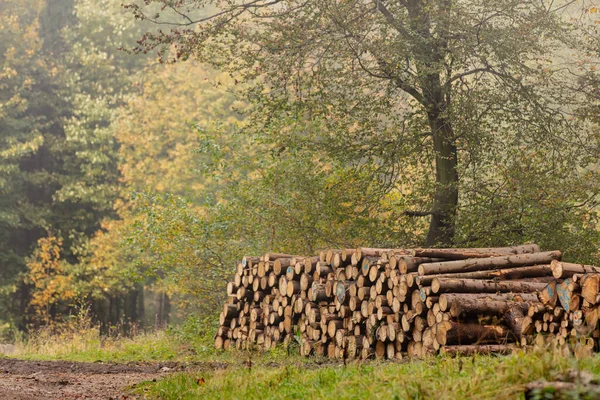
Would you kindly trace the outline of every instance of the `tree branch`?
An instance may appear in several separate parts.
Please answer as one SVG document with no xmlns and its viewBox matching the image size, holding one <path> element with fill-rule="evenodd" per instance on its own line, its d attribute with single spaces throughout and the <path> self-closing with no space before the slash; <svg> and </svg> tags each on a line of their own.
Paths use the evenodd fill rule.
<svg viewBox="0 0 600 400">
<path fill-rule="evenodd" d="M 395 17 L 387 8 L 383 3 L 383 0 L 373 0 L 374 5 L 376 6 L 376 10 L 380 12 L 385 18 L 388 23 L 399 33 L 407 38 L 411 36 L 409 32 Z M 402 3 L 405 4 L 407 3 Z"/>
<path fill-rule="evenodd" d="M 410 217 L 421 217 L 433 215 L 433 212 L 431 211 L 404 211 L 404 213 L 403 214 Z"/>
</svg>

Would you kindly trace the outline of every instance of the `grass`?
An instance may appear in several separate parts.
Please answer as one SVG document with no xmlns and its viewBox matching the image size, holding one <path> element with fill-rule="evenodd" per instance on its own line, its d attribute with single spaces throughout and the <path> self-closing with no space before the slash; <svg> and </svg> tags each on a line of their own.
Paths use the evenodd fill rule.
<svg viewBox="0 0 600 400">
<path fill-rule="evenodd" d="M 179 328 L 127 337 L 119 336 L 108 338 L 101 336 L 98 330 L 91 325 L 81 324 L 74 329 L 40 331 L 26 339 L 17 341 L 12 357 L 24 359 L 49 360 L 132 362 L 172 361 L 189 362 L 191 367 L 184 373 L 173 374 L 156 381 L 141 383 L 132 389 L 134 394 L 151 399 L 356 399 L 504 399 L 523 398 L 524 384 L 537 379 L 549 379 L 568 370 L 584 370 L 600 375 L 600 355 L 575 357 L 563 355 L 551 350 L 532 353 L 519 352 L 510 356 L 434 357 L 423 360 L 404 360 L 400 362 L 354 361 L 346 364 L 321 358 L 304 358 L 296 355 L 289 356 L 285 349 L 280 348 L 259 354 L 233 350 L 228 352 L 215 351 L 212 345 L 212 327 L 207 327 L 205 321 L 194 321 Z M 218 362 L 211 365 L 206 362 Z"/>
<path fill-rule="evenodd" d="M 228 355 L 215 353 L 212 336 L 213 326 L 205 321 L 201 320 L 191 320 L 183 326 L 171 329 L 137 333 L 132 335 L 115 334 L 111 335 L 102 335 L 98 327 L 93 325 L 85 318 L 78 318 L 72 323 L 39 330 L 30 334 L 26 337 L 17 337 L 11 357 L 23 359 L 48 360 L 63 360 L 85 362 L 110 362 L 195 361 L 206 358 L 227 359 Z"/>
<path fill-rule="evenodd" d="M 525 384 L 536 379 L 549 379 L 570 369 L 580 369 L 600 374 L 600 357 L 596 356 L 579 360 L 550 352 L 542 353 L 525 353 L 521 352 L 510 356 L 434 357 L 419 361 L 393 362 L 355 362 L 347 364 L 319 366 L 313 363 L 287 363 L 277 366 L 263 363 L 250 368 L 234 365 L 222 370 L 175 374 L 156 382 L 147 382 L 137 386 L 135 393 L 151 398 L 170 399 L 355 399 L 363 398 L 376 399 L 501 399 L 522 398 Z"/>
<path fill-rule="evenodd" d="M 64 360 L 84 362 L 94 362 L 98 361 L 111 362 L 128 362 L 174 360 L 182 361 L 195 355 L 194 349 L 183 344 L 176 343 L 164 332 L 146 333 L 138 335 L 133 338 L 122 337 L 114 338 L 103 338 L 97 333 L 92 331 L 74 334 L 38 335 L 24 342 L 17 343 L 11 356 L 23 359 L 50 360 Z"/>
</svg>

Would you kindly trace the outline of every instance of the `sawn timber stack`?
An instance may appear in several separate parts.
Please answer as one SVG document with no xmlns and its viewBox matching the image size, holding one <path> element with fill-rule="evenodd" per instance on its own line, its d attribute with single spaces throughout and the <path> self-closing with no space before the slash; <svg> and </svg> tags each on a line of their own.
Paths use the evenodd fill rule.
<svg viewBox="0 0 600 400">
<path fill-rule="evenodd" d="M 591 348 L 600 334 L 598 323 L 600 315 L 600 267 L 561 262 L 561 251 L 541 251 L 537 244 L 492 248 L 434 249 L 361 248 L 322 251 L 318 256 L 302 256 L 270 252 L 260 257 L 245 257 L 238 263 L 234 279 L 227 286 L 228 299 L 220 315 L 220 326 L 215 338 L 216 348 L 272 348 L 280 344 L 297 343 L 302 355 L 315 354 L 338 358 L 384 358 L 421 357 L 439 352 L 462 353 L 510 352 L 517 346 L 539 345 L 551 341 L 562 345 L 574 338 Z"/>
</svg>

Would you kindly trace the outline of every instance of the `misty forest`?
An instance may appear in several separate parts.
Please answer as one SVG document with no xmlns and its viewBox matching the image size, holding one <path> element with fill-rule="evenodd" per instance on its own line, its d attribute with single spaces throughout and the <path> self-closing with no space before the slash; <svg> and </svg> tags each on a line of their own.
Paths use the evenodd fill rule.
<svg viewBox="0 0 600 400">
<path fill-rule="evenodd" d="M 600 268 L 600 0 L 142 0 L 0 0 L 0 366 L 9 376 L 0 389 L 9 398 L 65 398 L 75 394 L 104 399 L 125 392 L 144 398 L 503 398 L 542 398 L 545 389 L 524 384 L 581 369 L 592 377 L 583 385 L 591 399 L 599 394 L 600 356 L 580 353 L 574 342 L 599 350 Z M 58 374 L 51 363 L 78 362 L 84 375 L 88 363 L 163 363 L 158 378 L 145 370 L 132 370 L 109 385 L 90 378 L 88 392 L 19 389 L 19 372 L 11 372 L 17 360 L 29 368 L 28 360 L 47 360 L 46 379 Z M 474 345 L 505 346 L 464 356 L 437 355 L 446 343 L 461 345 L 472 335 Z M 496 313 L 477 305 L 467 314 L 467 299 L 453 293 L 476 293 L 489 293 L 474 300 L 506 307 Z M 555 333 L 567 350 L 550 351 L 546 339 L 529 340 L 534 334 Z M 354 365 L 352 349 L 373 362 Z M 189 362 L 218 363 L 197 372 Z M 459 290 L 443 278 L 466 279 Z M 427 328 L 436 352 L 427 352 Z M 572 395 L 555 384 L 553 395 Z M 575 319 L 590 327 L 583 335 Z M 500 268 L 525 269 L 519 275 Z"/>
</svg>

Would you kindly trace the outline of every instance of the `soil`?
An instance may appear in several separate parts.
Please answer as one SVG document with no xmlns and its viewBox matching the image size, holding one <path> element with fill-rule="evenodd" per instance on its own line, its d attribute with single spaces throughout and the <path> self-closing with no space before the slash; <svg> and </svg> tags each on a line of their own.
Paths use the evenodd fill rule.
<svg viewBox="0 0 600 400">
<path fill-rule="evenodd" d="M 171 362 L 147 364 L 143 363 L 118 364 L 112 363 L 88 363 L 64 361 L 37 361 L 0 358 L 0 399 L 6 400 L 88 399 L 134 399 L 139 397 L 131 394 L 131 389 L 140 382 L 156 380 L 170 373 L 186 370 L 200 370 L 226 368 L 219 363 L 204 363 L 184 364 Z"/>
</svg>

